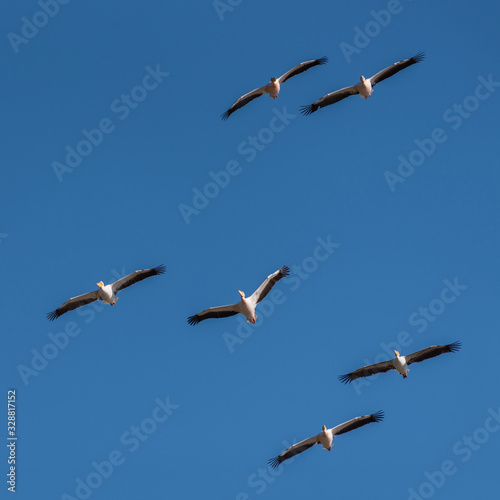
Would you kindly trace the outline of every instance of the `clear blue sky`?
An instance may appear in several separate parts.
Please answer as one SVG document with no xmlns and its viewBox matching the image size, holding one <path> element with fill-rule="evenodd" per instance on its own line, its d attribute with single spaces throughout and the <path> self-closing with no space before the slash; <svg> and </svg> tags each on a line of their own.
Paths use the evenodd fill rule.
<svg viewBox="0 0 500 500">
<path fill-rule="evenodd" d="M 0 255 L 2 298 L 2 395 L 5 409 L 8 389 L 17 389 L 17 499 L 206 498 L 236 500 L 326 498 L 494 498 L 498 493 L 497 467 L 500 445 L 498 367 L 484 358 L 500 350 L 498 117 L 500 113 L 499 4 L 492 2 L 366 0 L 352 3 L 229 0 L 184 2 L 6 2 L 1 18 L 3 168 L 0 186 Z M 336 377 L 382 357 L 398 343 L 403 353 L 459 340 L 463 350 L 413 366 L 406 381 L 393 371 L 359 386 L 343 386 Z M 238 316 L 189 326 L 185 318 L 208 307 L 237 302 L 239 289 L 251 294 L 266 276 L 285 264 L 293 268 L 291 277 L 276 284 L 277 295 L 257 309 L 259 324 L 249 328 Z M 112 282 L 125 273 L 165 263 L 168 272 L 122 291 L 116 308 L 98 303 L 49 323 L 44 316 L 70 297 L 96 289 L 96 281 Z M 271 475 L 266 461 L 294 442 L 351 418 L 384 409 L 385 420 L 337 438 L 331 454 L 315 446 Z M 426 59 L 378 85 L 369 100 L 352 97 L 304 118 L 299 107 L 424 50 Z M 261 96 L 223 122 L 219 117 L 237 98 L 303 61 L 326 56 L 330 62 L 286 81 L 277 100 Z M 8 473 L 7 416 L 3 413 L 1 471 Z M 9 494 L 4 480 L 0 496 Z"/>
</svg>

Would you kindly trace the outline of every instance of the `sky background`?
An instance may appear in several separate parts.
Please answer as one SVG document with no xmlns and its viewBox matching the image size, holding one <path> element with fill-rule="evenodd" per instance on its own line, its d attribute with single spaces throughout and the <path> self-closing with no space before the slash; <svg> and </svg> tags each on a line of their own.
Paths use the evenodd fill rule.
<svg viewBox="0 0 500 500">
<path fill-rule="evenodd" d="M 68 2 L 44 17 L 36 1 L 5 2 L 0 19 L 2 75 L 1 121 L 3 145 L 0 234 L 2 363 L 0 369 L 5 409 L 8 389 L 17 390 L 17 499 L 121 498 L 314 499 L 495 498 L 498 494 L 498 459 L 500 448 L 500 402 L 497 366 L 484 357 L 500 349 L 498 117 L 500 113 L 499 4 L 491 1 L 362 1 L 347 3 L 273 1 L 151 2 Z M 383 358 L 398 344 L 402 353 L 461 340 L 463 350 L 411 366 L 406 381 L 393 371 L 359 385 L 343 386 L 336 377 Z M 186 318 L 209 307 L 237 302 L 239 289 L 251 294 L 265 278 L 286 263 L 293 271 L 257 309 L 258 324 L 250 327 L 238 316 L 188 326 Z M 113 282 L 124 274 L 165 263 L 167 272 L 120 292 L 116 308 L 98 302 L 48 323 L 45 315 L 71 297 L 96 289 L 96 281 Z M 423 50 L 426 59 L 378 85 L 368 101 L 354 96 L 304 118 L 298 108 Z M 331 454 L 316 446 L 271 473 L 266 462 L 291 444 L 357 416 L 384 410 L 385 420 L 336 438 Z M 330 62 L 286 81 L 276 102 L 263 95 L 223 121 L 219 117 L 237 98 L 301 62 L 326 56 Z M 0 495 L 7 497 L 7 414 L 3 415 Z M 86 152 L 78 166 L 64 168 L 68 149 Z M 86 151 L 84 131 L 106 129 Z M 398 165 L 409 158 L 418 166 L 406 170 Z M 139 100 L 124 105 L 122 95 L 135 95 Z M 29 32 L 32 20 L 44 25 Z"/>
</svg>

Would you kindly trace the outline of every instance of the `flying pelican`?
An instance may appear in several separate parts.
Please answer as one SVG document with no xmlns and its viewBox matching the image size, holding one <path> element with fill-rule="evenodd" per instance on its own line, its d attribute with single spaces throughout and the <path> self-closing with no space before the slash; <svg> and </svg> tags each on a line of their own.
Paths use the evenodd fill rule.
<svg viewBox="0 0 500 500">
<path fill-rule="evenodd" d="M 340 89 L 324 96 L 312 104 L 301 107 L 301 112 L 307 116 L 314 112 L 318 109 L 338 102 L 343 99 L 352 95 L 359 94 L 366 99 L 371 96 L 374 86 L 378 83 L 392 76 L 398 72 L 410 66 L 423 60 L 425 55 L 423 51 L 411 58 L 397 62 L 379 72 L 367 80 L 364 76 L 360 76 L 360 82 L 352 86 Z"/>
<path fill-rule="evenodd" d="M 440 355 L 444 353 L 450 353 L 458 351 L 461 346 L 461 342 L 456 342 L 446 345 L 432 346 L 405 356 L 401 356 L 397 350 L 394 350 L 396 358 L 391 360 L 371 365 L 365 366 L 351 373 L 344 375 L 338 377 L 340 381 L 347 384 L 360 377 L 366 377 L 377 373 L 386 372 L 395 369 L 405 378 L 407 378 L 408 369 L 408 365 L 426 360 Z"/>
<path fill-rule="evenodd" d="M 255 324 L 257 317 L 255 314 L 255 308 L 258 303 L 264 299 L 273 287 L 275 283 L 284 277 L 288 276 L 290 271 L 287 266 L 283 266 L 279 270 L 268 276 L 255 292 L 250 297 L 246 298 L 244 292 L 237 290 L 241 298 L 240 302 L 230 305 L 209 308 L 202 312 L 189 317 L 187 321 L 191 325 L 195 325 L 204 320 L 211 318 L 220 318 L 232 316 L 240 313 L 244 315 L 249 323 Z"/>
<path fill-rule="evenodd" d="M 324 424 L 321 433 L 312 437 L 295 444 L 290 447 L 278 456 L 269 460 L 268 463 L 274 468 L 278 467 L 282 462 L 306 450 L 316 444 L 320 444 L 330 452 L 333 445 L 333 440 L 335 436 L 348 432 L 370 423 L 374 422 L 378 422 L 382 420 L 384 416 L 383 410 L 373 414 L 356 417 L 328 430 Z"/>
<path fill-rule="evenodd" d="M 273 76 L 265 86 L 258 88 L 244 95 L 234 102 L 232 106 L 224 113 L 221 116 L 223 120 L 227 120 L 231 114 L 254 99 L 266 93 L 274 99 L 276 99 L 280 90 L 280 85 L 290 78 L 307 70 L 317 65 L 323 65 L 328 61 L 327 57 L 322 57 L 322 58 L 301 63 L 285 73 L 281 77 L 277 78 Z"/>
<path fill-rule="evenodd" d="M 98 290 L 74 297 L 70 299 L 57 309 L 47 314 L 47 318 L 52 321 L 69 311 L 98 300 L 101 300 L 110 305 L 115 305 L 117 300 L 116 293 L 121 290 L 149 277 L 165 273 L 166 269 L 164 265 L 159 266 L 151 269 L 142 270 L 138 270 L 116 281 L 112 284 L 106 285 L 101 281 L 97 283 Z"/>
</svg>

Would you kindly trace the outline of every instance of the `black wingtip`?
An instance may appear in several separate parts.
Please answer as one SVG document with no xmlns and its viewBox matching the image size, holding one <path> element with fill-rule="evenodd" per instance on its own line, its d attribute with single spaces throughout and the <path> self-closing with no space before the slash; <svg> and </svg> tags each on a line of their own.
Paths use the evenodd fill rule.
<svg viewBox="0 0 500 500">
<path fill-rule="evenodd" d="M 221 115 L 221 119 L 224 121 L 225 121 L 229 118 L 230 114 L 231 114 L 229 110 L 226 111 L 226 112 Z"/>
<path fill-rule="evenodd" d="M 460 341 L 456 341 L 448 346 L 449 348 L 449 352 L 456 352 L 461 349 L 462 344 L 461 343 Z"/>
<path fill-rule="evenodd" d="M 383 420 L 384 416 L 384 411 L 381 410 L 377 412 L 373 414 L 372 413 L 373 421 L 374 422 L 379 422 Z"/>
<path fill-rule="evenodd" d="M 303 106 L 300 108 L 300 112 L 305 116 L 308 116 L 318 109 L 314 107 L 314 105 L 310 104 L 312 105 L 307 105 Z"/>
<path fill-rule="evenodd" d="M 280 465 L 279 457 L 276 457 L 269 460 L 268 459 L 268 464 L 273 468 L 275 469 L 276 468 Z"/>
<path fill-rule="evenodd" d="M 46 316 L 49 321 L 53 321 L 60 316 L 59 315 L 57 312 L 57 310 L 51 312 L 46 314 Z"/>
<path fill-rule="evenodd" d="M 154 268 L 155 274 L 158 275 L 164 274 L 166 271 L 166 266 L 162 264 Z"/>
<path fill-rule="evenodd" d="M 413 57 L 413 60 L 417 63 L 418 63 L 425 59 L 425 52 L 423 51 L 421 51 Z"/>
<path fill-rule="evenodd" d="M 192 316 L 188 317 L 187 321 L 189 325 L 195 325 L 199 323 L 199 321 L 195 314 Z"/>
<path fill-rule="evenodd" d="M 328 61 L 328 57 L 324 56 L 325 57 L 322 57 L 316 60 L 317 64 L 319 65 L 323 65 L 327 63 Z"/>
<path fill-rule="evenodd" d="M 283 277 L 287 277 L 290 273 L 290 268 L 288 266 L 284 265 L 280 270 L 281 274 L 282 272 Z"/>
<path fill-rule="evenodd" d="M 351 382 L 352 381 L 350 375 L 348 374 L 344 375 L 342 375 L 337 378 L 342 382 L 342 383 L 347 384 Z"/>
</svg>

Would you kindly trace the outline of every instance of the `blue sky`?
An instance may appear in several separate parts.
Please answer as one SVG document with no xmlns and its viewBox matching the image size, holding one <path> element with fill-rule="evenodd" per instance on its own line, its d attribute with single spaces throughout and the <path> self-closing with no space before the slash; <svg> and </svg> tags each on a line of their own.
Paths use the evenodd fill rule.
<svg viewBox="0 0 500 500">
<path fill-rule="evenodd" d="M 57 2 L 14 1 L 4 5 L 1 23 L 3 169 L 0 187 L 0 260 L 3 293 L 1 377 L 4 397 L 15 388 L 17 413 L 16 489 L 17 499 L 124 498 L 298 499 L 303 498 L 492 498 L 498 494 L 496 467 L 500 446 L 500 401 L 497 388 L 498 369 L 483 356 L 499 351 L 500 180 L 497 149 L 500 107 L 499 6 L 495 2 L 363 1 L 339 6 L 327 1 L 267 3 L 231 0 L 196 2 Z M 395 347 L 404 353 L 459 340 L 463 350 L 412 366 L 406 381 L 394 372 L 345 387 L 336 377 L 382 358 Z M 237 317 L 207 321 L 190 328 L 185 318 L 209 307 L 238 301 L 238 288 L 252 294 L 266 276 L 286 264 L 293 271 L 257 309 L 259 321 L 253 328 Z M 122 291 L 116 308 L 97 303 L 48 323 L 44 316 L 70 297 L 93 290 L 97 281 L 112 282 L 124 274 L 165 263 L 168 272 Z M 316 446 L 271 473 L 266 461 L 291 444 L 351 418 L 384 409 L 384 421 L 338 437 L 330 454 Z M 304 118 L 299 107 L 424 50 L 426 59 L 378 85 L 368 101 L 354 96 Z M 286 81 L 276 102 L 263 95 L 223 121 L 219 117 L 238 97 L 303 61 L 326 56 L 330 62 Z M 2 471 L 8 473 L 7 420 L 4 416 Z"/>
</svg>

